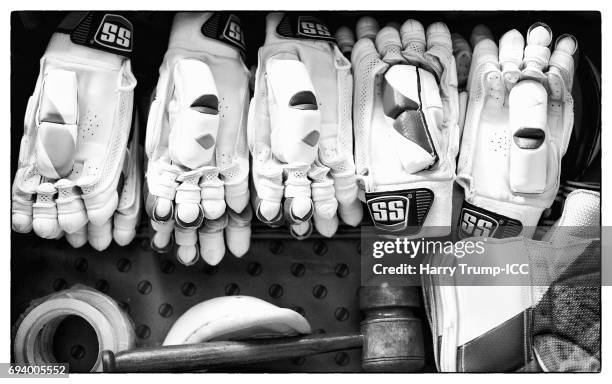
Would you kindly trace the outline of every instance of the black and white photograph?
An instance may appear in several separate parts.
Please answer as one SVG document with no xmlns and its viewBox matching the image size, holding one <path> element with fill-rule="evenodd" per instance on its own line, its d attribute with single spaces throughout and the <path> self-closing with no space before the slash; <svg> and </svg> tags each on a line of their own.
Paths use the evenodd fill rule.
<svg viewBox="0 0 612 384">
<path fill-rule="evenodd" d="M 227 380 L 364 382 L 418 380 L 476 382 L 562 379 L 549 373 L 583 373 L 568 380 L 608 380 L 609 314 L 604 300 L 612 281 L 609 262 L 612 217 L 606 193 L 611 174 L 608 135 L 602 132 L 610 107 L 606 83 L 612 15 L 603 3 L 502 3 L 324 2 L 178 2 L 8 2 L 2 41 L 7 78 L 3 101 L 6 124 L 1 142 L 5 165 L 3 303 L 0 377 L 71 380 L 178 380 L 223 382 Z"/>
</svg>

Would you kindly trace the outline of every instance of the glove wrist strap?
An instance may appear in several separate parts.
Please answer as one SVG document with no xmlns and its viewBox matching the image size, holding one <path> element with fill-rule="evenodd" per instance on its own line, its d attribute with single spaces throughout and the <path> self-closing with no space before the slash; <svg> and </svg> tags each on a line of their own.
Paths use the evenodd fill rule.
<svg viewBox="0 0 612 384">
<path fill-rule="evenodd" d="M 200 13 L 185 12 L 176 14 L 173 24 L 169 44 L 169 49 L 178 48 L 199 52 L 204 52 L 219 56 L 238 59 L 244 57 L 246 48 L 244 41 L 244 36 L 239 17 L 234 14 L 226 12 L 212 12 Z"/>
<path fill-rule="evenodd" d="M 98 51 L 107 52 L 117 55 L 129 58 L 132 54 L 133 48 L 134 30 L 131 22 L 121 15 L 112 13 L 96 12 L 70 12 L 63 20 L 56 30 L 61 34 L 67 34 L 71 42 L 76 45 L 90 48 Z"/>
<path fill-rule="evenodd" d="M 119 70 L 122 66 L 125 59 L 123 56 L 75 44 L 71 40 L 70 35 L 63 33 L 54 33 L 46 50 L 45 55 L 46 58 L 59 57 L 67 57 L 65 56 L 76 57 L 81 62 L 84 60 L 99 63 L 103 63 L 116 70 Z"/>
</svg>

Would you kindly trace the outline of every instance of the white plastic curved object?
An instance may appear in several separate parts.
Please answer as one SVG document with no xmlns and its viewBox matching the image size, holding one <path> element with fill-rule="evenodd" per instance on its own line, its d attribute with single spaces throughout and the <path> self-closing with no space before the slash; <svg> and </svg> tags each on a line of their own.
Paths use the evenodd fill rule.
<svg viewBox="0 0 612 384">
<path fill-rule="evenodd" d="M 76 285 L 70 289 L 64 290 L 33 301 L 28 309 L 21 315 L 14 340 L 14 355 L 16 364 L 44 365 L 57 362 L 53 353 L 53 339 L 58 326 L 65 317 L 73 315 L 83 318 L 94 330 L 98 339 L 99 353 L 95 363 L 91 368 L 92 372 L 102 372 L 100 352 L 104 350 L 110 350 L 116 353 L 124 350 L 133 349 L 135 342 L 135 335 L 131 321 L 125 312 L 109 297 L 85 286 Z"/>
<path fill-rule="evenodd" d="M 311 333 L 311 328 L 307 320 L 296 312 L 289 309 L 281 308 L 255 297 L 243 296 L 227 296 L 208 300 L 194 306 L 181 315 L 171 328 L 162 345 L 192 344 L 205 341 L 286 336 Z"/>
</svg>

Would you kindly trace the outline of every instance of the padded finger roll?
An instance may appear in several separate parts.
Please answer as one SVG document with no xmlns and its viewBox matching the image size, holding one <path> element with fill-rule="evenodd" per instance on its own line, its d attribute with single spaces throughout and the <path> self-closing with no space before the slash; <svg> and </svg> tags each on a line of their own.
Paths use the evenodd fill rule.
<svg viewBox="0 0 612 384">
<path fill-rule="evenodd" d="M 19 233 L 29 233 L 32 229 L 32 218 L 33 212 L 32 204 L 31 200 L 26 200 L 19 197 L 14 196 L 12 202 L 12 215 L 11 219 L 12 223 L 12 229 Z"/>
<path fill-rule="evenodd" d="M 69 175 L 73 167 L 76 148 L 77 122 L 78 114 L 77 91 L 78 87 L 76 73 L 70 71 L 56 69 L 50 70 L 45 74 L 42 93 L 40 97 L 38 116 L 38 131 L 36 137 L 36 164 L 41 175 L 51 179 L 59 179 Z"/>
<path fill-rule="evenodd" d="M 543 72 L 548 65 L 550 57 L 550 52 L 549 47 L 552 40 L 552 32 L 549 26 L 543 23 L 535 23 L 528 30 L 526 39 L 527 43 L 524 53 L 523 69 L 522 73 L 524 77 L 533 78 L 541 81 L 546 78 Z"/>
<path fill-rule="evenodd" d="M 480 24 L 473 28 L 470 38 L 470 42 L 474 50 L 480 41 L 485 40 L 493 40 L 493 35 L 488 27 L 484 25 Z"/>
<path fill-rule="evenodd" d="M 415 65 L 421 63 L 424 59 L 424 55 L 426 48 L 426 44 L 425 31 L 422 24 L 418 20 L 408 19 L 401 25 L 400 31 L 402 46 L 404 50 L 404 54 L 408 59 L 409 62 Z"/>
<path fill-rule="evenodd" d="M 205 167 L 200 185 L 201 191 L 201 198 L 204 215 L 207 219 L 213 220 L 218 218 L 225 212 L 226 206 L 223 183 L 219 178 L 219 173 L 216 167 Z"/>
<path fill-rule="evenodd" d="M 525 45 L 524 39 L 521 33 L 513 28 L 502 36 L 499 42 L 499 60 L 501 67 L 503 76 L 507 85 L 514 85 L 520 78 L 521 73 L 520 68 L 523 58 L 524 45 Z"/>
<path fill-rule="evenodd" d="M 174 201 L 176 193 L 176 189 L 179 185 L 176 180 L 179 170 L 173 168 L 173 167 L 160 164 L 156 165 L 152 162 L 150 162 L 147 170 L 145 188 L 144 192 L 146 196 L 145 209 L 148 215 L 153 221 L 163 223 L 174 219 Z"/>
<path fill-rule="evenodd" d="M 230 252 L 235 256 L 239 258 L 246 254 L 250 246 L 252 211 L 251 207 L 247 206 L 243 212 L 237 213 L 229 208 L 228 213 L 228 223 L 225 232 L 227 246 Z"/>
<path fill-rule="evenodd" d="M 440 79 L 444 70 L 443 66 L 440 60 L 441 57 L 448 58 L 452 57 L 453 49 L 451 35 L 447 25 L 441 22 L 436 22 L 429 25 L 426 32 L 427 45 L 426 46 L 428 54 L 427 57 L 429 65 L 435 73 L 438 79 Z"/>
<path fill-rule="evenodd" d="M 295 224 L 290 224 L 290 233 L 295 239 L 299 240 L 303 240 L 308 238 L 312 234 L 313 228 L 312 220 L 308 220 L 303 222 Z"/>
<path fill-rule="evenodd" d="M 87 225 L 84 226 L 78 230 L 72 233 L 65 233 L 65 235 L 66 239 L 70 245 L 74 248 L 79 248 L 86 244 L 88 240 L 87 235 Z"/>
<path fill-rule="evenodd" d="M 239 164 L 234 164 L 227 168 L 219 169 L 219 173 L 221 176 L 224 185 L 225 201 L 228 207 L 234 210 L 241 211 L 248 205 L 250 196 L 248 174 L 249 176 L 248 162 L 246 162 L 246 167 L 241 168 Z"/>
<path fill-rule="evenodd" d="M 312 82 L 305 66 L 302 62 L 295 60 L 281 60 L 273 59 L 267 62 L 267 77 L 271 130 L 271 146 L 273 154 L 282 162 L 287 163 L 299 162 L 311 164 L 317 155 L 320 132 L 321 117 L 317 100 Z"/>
<path fill-rule="evenodd" d="M 312 182 L 311 186 L 312 192 L 312 198 L 314 205 L 313 218 L 318 232 L 327 237 L 331 237 L 336 232 L 338 225 L 337 211 L 338 209 L 338 202 L 335 197 L 334 183 L 328 176 L 329 168 L 318 166 L 313 166 L 308 175 Z"/>
<path fill-rule="evenodd" d="M 198 228 L 202 223 L 204 215 L 203 209 L 201 205 L 201 192 L 199 183 L 201 172 L 195 171 L 187 172 L 177 177 L 177 181 L 180 183 L 176 191 L 175 201 L 176 205 L 175 216 L 176 225 L 182 228 Z"/>
<path fill-rule="evenodd" d="M 546 132 L 547 120 L 547 93 L 544 87 L 538 82 L 530 80 L 523 80 L 511 90 L 509 98 L 509 119 L 512 137 L 510 146 L 509 161 L 509 180 L 511 191 L 518 193 L 542 193 L 546 186 L 548 149 Z"/>
<path fill-rule="evenodd" d="M 390 68 L 385 75 L 382 87 L 383 109 L 386 116 L 393 120 L 393 127 L 399 135 L 396 142 L 397 154 L 405 171 L 412 174 L 428 168 L 437 161 L 437 156 L 425 117 L 422 110 L 420 91 L 420 76 L 426 73 L 413 66 L 397 65 Z"/>
<path fill-rule="evenodd" d="M 328 167 L 317 166 L 313 166 L 311 170 L 308 172 L 308 176 L 311 181 L 312 200 L 314 204 L 314 208 L 315 212 L 318 212 L 318 215 L 324 218 L 331 218 L 337 213 L 338 203 L 335 197 L 335 193 L 333 181 L 328 175 L 329 171 Z"/>
<path fill-rule="evenodd" d="M 311 184 L 307 177 L 310 166 L 306 165 L 285 166 L 285 189 L 284 194 L 285 198 L 284 205 L 285 218 L 291 223 L 300 223 L 309 220 L 313 212 L 313 204 L 311 198 Z"/>
<path fill-rule="evenodd" d="M 457 33 L 453 33 L 451 36 L 453 48 L 453 56 L 454 54 L 457 69 L 458 87 L 465 88 L 468 78 L 469 72 L 472 56 L 472 52 L 469 44 L 464 37 Z"/>
<path fill-rule="evenodd" d="M 90 222 L 87 227 L 87 235 L 89 243 L 92 247 L 98 251 L 102 251 L 109 247 L 112 241 L 112 219 L 109 219 L 107 222 L 101 225 L 96 225 Z"/>
<path fill-rule="evenodd" d="M 389 64 L 394 64 L 401 63 L 406 61 L 401 53 L 402 45 L 399 31 L 391 26 L 387 26 L 380 30 L 376 37 L 375 42 L 377 49 L 381 56 L 383 61 Z"/>
<path fill-rule="evenodd" d="M 175 87 L 173 97 L 168 108 L 170 117 L 169 153 L 171 160 L 192 170 L 212 163 L 219 125 L 218 96 L 213 75 L 208 65 L 198 60 L 184 59 L 177 63 L 174 70 Z"/>
<path fill-rule="evenodd" d="M 197 245 L 198 237 L 196 228 L 185 228 L 175 227 L 175 241 L 178 246 L 177 253 L 177 259 L 184 265 L 189 266 L 195 264 L 199 257 Z"/>
<path fill-rule="evenodd" d="M 573 84 L 574 66 L 574 56 L 578 48 L 578 43 L 575 37 L 569 34 L 565 34 L 556 39 L 555 48 L 550 58 L 549 62 L 548 81 L 551 99 L 556 100 L 562 100 L 566 92 L 571 92 Z"/>
<path fill-rule="evenodd" d="M 158 222 L 151 220 L 151 226 L 154 232 L 153 236 L 151 238 L 151 248 L 155 251 L 159 253 L 167 253 L 171 251 L 174 245 L 173 230 L 174 232 L 174 221 L 172 220 L 162 223 L 163 222 Z"/>
<path fill-rule="evenodd" d="M 36 201 L 33 205 L 33 227 L 34 231 L 39 237 L 47 239 L 55 239 L 61 232 L 57 217 L 57 209 L 55 201 L 57 191 L 52 183 L 43 183 L 38 186 L 36 190 L 37 194 Z"/>
<path fill-rule="evenodd" d="M 379 30 L 379 25 L 376 19 L 369 16 L 366 16 L 359 19 L 356 25 L 356 32 L 357 40 L 362 40 L 360 39 L 366 38 L 374 41 Z"/>
<path fill-rule="evenodd" d="M 58 221 L 61 228 L 68 234 L 70 234 L 85 227 L 88 222 L 87 214 L 84 203 L 80 196 L 75 183 L 67 179 L 61 179 L 54 185 L 58 192 L 58 196 L 56 200 L 58 216 Z"/>
<path fill-rule="evenodd" d="M 204 261 L 210 265 L 217 265 L 223 258 L 225 254 L 225 244 L 223 234 L 224 230 L 228 224 L 228 215 L 226 214 L 215 220 L 205 220 L 203 227 L 198 230 L 198 236 L 200 244 L 200 254 Z"/>
<path fill-rule="evenodd" d="M 345 26 L 341 26 L 336 32 L 335 37 L 338 44 L 340 50 L 346 57 L 350 57 L 352 49 L 355 44 L 355 36 L 352 31 L 352 30 Z"/>
</svg>

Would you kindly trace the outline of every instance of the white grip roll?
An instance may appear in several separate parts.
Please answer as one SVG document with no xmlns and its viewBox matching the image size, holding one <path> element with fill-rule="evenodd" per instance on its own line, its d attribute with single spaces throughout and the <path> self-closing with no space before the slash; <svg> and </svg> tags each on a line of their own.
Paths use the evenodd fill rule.
<svg viewBox="0 0 612 384">
<path fill-rule="evenodd" d="M 13 348 L 16 364 L 44 365 L 62 362 L 55 359 L 53 348 L 53 340 L 56 331 L 62 320 L 69 316 L 78 316 L 84 319 L 96 333 L 99 348 L 97 360 L 91 368 L 91 372 L 102 371 L 100 353 L 106 349 L 116 353 L 133 348 L 135 344 L 135 335 L 132 322 L 128 316 L 117 304 L 113 299 L 101 293 L 83 285 L 76 285 L 71 288 L 34 300 L 17 322 Z"/>
</svg>

